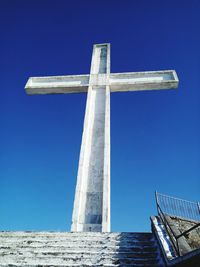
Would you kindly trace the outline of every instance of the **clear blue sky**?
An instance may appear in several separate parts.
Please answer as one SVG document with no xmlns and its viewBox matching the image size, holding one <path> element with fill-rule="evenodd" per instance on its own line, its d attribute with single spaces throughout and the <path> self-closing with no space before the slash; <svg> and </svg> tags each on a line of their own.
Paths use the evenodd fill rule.
<svg viewBox="0 0 200 267">
<path fill-rule="evenodd" d="M 70 230 L 71 219 L 86 98 L 86 94 L 27 96 L 23 89 L 29 76 L 80 74 L 89 73 L 93 43 L 111 42 L 111 72 L 119 72 L 176 69 L 180 82 L 178 90 L 126 93 L 112 93 L 111 98 L 111 209 L 112 231 L 150 231 L 149 216 L 156 213 L 154 194 L 155 189 L 160 192 L 194 201 L 200 200 L 200 47 L 200 0 L 177 0 L 165 1 L 156 0 L 104 1 L 75 1 L 53 0 L 44 1 L 0 0 L 0 73 L 1 77 L 0 120 L 0 230 Z"/>
</svg>

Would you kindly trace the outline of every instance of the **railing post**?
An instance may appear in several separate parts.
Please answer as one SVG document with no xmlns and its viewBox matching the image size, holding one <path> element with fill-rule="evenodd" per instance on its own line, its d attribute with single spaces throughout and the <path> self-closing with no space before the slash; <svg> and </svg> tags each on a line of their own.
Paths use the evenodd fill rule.
<svg viewBox="0 0 200 267">
<path fill-rule="evenodd" d="M 198 202 L 197 203 L 198 210 L 199 212 L 199 216 L 200 214 L 200 203 Z"/>
<path fill-rule="evenodd" d="M 176 240 L 177 252 L 178 256 L 181 256 L 179 245 L 179 240 L 177 238 Z"/>
<path fill-rule="evenodd" d="M 156 204 L 158 215 L 159 215 L 158 202 L 158 195 L 156 190 L 155 192 Z"/>
</svg>

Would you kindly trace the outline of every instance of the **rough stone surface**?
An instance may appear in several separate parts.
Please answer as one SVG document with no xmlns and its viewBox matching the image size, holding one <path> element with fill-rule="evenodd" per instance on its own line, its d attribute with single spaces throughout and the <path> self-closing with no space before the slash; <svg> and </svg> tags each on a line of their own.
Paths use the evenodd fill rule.
<svg viewBox="0 0 200 267">
<path fill-rule="evenodd" d="M 188 243 L 193 250 L 196 249 L 200 248 L 200 225 L 199 227 L 193 230 L 187 234 L 186 235 L 185 237 Z M 199 222 L 197 222 L 191 221 L 183 219 L 184 218 L 175 217 L 171 217 L 171 218 L 181 233 L 182 233 L 194 226 Z"/>
<path fill-rule="evenodd" d="M 41 232 L 0 232 L 0 266 L 8 267 L 9 266 L 33 266 L 56 266 L 107 266 L 138 266 L 147 267 L 164 266 L 160 256 L 156 241 L 151 233 L 96 233 L 92 232 L 84 233 Z"/>
</svg>

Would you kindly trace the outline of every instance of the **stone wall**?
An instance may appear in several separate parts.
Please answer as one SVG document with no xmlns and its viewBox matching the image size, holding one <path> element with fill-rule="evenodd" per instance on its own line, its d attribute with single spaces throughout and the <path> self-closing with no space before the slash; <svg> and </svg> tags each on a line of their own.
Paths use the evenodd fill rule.
<svg viewBox="0 0 200 267">
<path fill-rule="evenodd" d="M 193 230 L 187 234 L 186 233 L 185 237 L 188 243 L 192 249 L 196 249 L 200 248 L 200 225 L 199 227 Z M 178 217 L 171 217 L 171 218 L 181 233 L 182 233 L 187 230 L 196 225 L 198 222 L 186 220 Z"/>
</svg>

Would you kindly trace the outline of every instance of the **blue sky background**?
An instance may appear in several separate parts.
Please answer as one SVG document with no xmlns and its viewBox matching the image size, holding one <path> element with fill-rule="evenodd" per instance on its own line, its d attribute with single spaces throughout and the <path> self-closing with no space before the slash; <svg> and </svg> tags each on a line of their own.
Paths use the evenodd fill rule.
<svg viewBox="0 0 200 267">
<path fill-rule="evenodd" d="M 89 73 L 93 43 L 111 42 L 111 72 L 119 72 L 176 69 L 180 82 L 178 90 L 143 92 L 112 93 L 111 98 L 111 213 L 112 231 L 150 231 L 149 215 L 156 214 L 154 195 L 155 189 L 160 192 L 194 201 L 200 200 L 200 57 L 200 0 L 176 0 L 166 1 L 162 0 L 86 1 L 44 1 L 0 0 L 0 74 L 1 78 L 0 117 L 0 230 L 70 230 L 71 219 L 86 98 L 86 94 L 27 96 L 23 89 L 29 76 L 39 76 L 77 74 Z"/>
</svg>

